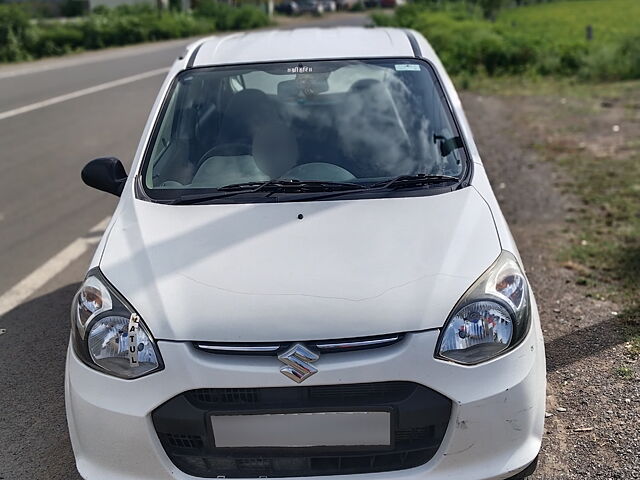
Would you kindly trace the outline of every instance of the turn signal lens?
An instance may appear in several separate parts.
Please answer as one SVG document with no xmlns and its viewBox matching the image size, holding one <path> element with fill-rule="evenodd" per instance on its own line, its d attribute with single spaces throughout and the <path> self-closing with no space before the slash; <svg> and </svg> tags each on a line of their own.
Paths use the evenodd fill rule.
<svg viewBox="0 0 640 480">
<path fill-rule="evenodd" d="M 99 279 L 94 276 L 89 276 L 84 282 L 76 296 L 77 329 L 82 338 L 84 336 L 86 325 L 101 312 L 112 309 L 113 303 L 109 291 Z"/>
</svg>

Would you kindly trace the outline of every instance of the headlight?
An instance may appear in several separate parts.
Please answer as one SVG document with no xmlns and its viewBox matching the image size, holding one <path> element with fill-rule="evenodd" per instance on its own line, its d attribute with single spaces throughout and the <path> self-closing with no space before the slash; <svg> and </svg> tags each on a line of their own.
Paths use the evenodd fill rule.
<svg viewBox="0 0 640 480">
<path fill-rule="evenodd" d="M 89 366 L 109 374 L 126 379 L 133 379 L 161 369 L 163 365 L 158 349 L 149 331 L 137 314 L 102 276 L 99 271 L 95 270 L 88 275 L 74 299 L 72 310 L 72 340 L 75 353 Z"/>
<path fill-rule="evenodd" d="M 461 299 L 453 310 L 441 334 L 436 351 L 436 357 L 464 364 L 476 364 L 493 358 L 516 346 L 526 335 L 530 321 L 530 307 L 528 283 L 514 256 L 504 250 L 497 260 L 472 286 Z"/>
</svg>

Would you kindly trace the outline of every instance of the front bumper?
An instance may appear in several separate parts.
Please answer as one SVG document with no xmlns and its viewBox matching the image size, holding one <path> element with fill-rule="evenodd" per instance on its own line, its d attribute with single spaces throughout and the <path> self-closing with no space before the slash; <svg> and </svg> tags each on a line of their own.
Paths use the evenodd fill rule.
<svg viewBox="0 0 640 480">
<path fill-rule="evenodd" d="M 380 473 L 311 477 L 300 477 L 306 480 L 357 480 L 362 479 L 393 480 L 484 480 L 509 478 L 528 466 L 538 454 L 542 437 L 545 405 L 545 371 L 544 348 L 538 321 L 535 317 L 532 328 L 524 342 L 505 356 L 477 366 L 462 366 L 433 359 L 433 355 L 439 332 L 432 331 L 408 334 L 401 343 L 380 349 L 324 355 L 315 365 L 320 371 L 304 382 L 304 386 L 397 381 L 415 382 L 438 392 L 452 400 L 451 418 L 440 448 L 431 460 L 419 467 Z M 238 388 L 291 387 L 293 382 L 279 372 L 281 364 L 275 357 L 227 356 L 210 354 L 195 350 L 189 343 L 159 341 L 158 345 L 167 367 L 162 371 L 131 382 L 99 373 L 80 362 L 70 348 L 68 353 L 65 384 L 67 414 L 71 439 L 79 473 L 87 480 L 145 480 L 196 479 L 176 468 L 166 454 L 154 429 L 151 413 L 163 403 L 183 392 L 200 388 Z"/>
</svg>

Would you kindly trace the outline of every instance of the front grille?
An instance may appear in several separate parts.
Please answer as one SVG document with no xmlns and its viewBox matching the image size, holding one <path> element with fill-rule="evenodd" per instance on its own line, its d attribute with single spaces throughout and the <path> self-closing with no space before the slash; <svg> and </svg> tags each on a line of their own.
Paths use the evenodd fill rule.
<svg viewBox="0 0 640 480">
<path fill-rule="evenodd" d="M 197 389 L 186 393 L 187 397 L 198 403 L 205 404 L 218 405 L 222 404 L 243 405 L 257 403 L 258 401 L 259 389 Z"/>
<path fill-rule="evenodd" d="M 201 449 L 203 446 L 203 440 L 201 436 L 195 435 L 173 434 L 165 434 L 164 437 L 166 442 L 173 447 L 189 449 Z"/>
<path fill-rule="evenodd" d="M 377 402 L 387 403 L 397 401 L 410 395 L 415 388 L 415 385 L 407 382 L 388 382 L 384 383 L 352 384 L 320 386 L 314 387 L 308 394 L 311 398 L 320 400 L 329 401 L 349 402 L 359 400 L 376 399 Z"/>
<path fill-rule="evenodd" d="M 373 349 L 391 346 L 402 341 L 405 335 L 401 334 L 390 334 L 367 337 L 351 338 L 331 340 L 296 342 L 244 343 L 229 343 L 193 342 L 195 348 L 208 353 L 230 355 L 268 355 L 275 356 L 284 352 L 294 344 L 300 342 L 312 350 L 322 353 L 341 353 Z"/>
<path fill-rule="evenodd" d="M 377 383 L 336 385 L 324 386 L 241 389 L 201 389 L 189 391 L 175 397 L 155 410 L 152 419 L 160 440 L 171 461 L 183 472 L 197 477 L 250 478 L 308 476 L 373 473 L 413 468 L 429 461 L 439 448 L 447 428 L 451 412 L 451 401 L 438 393 L 418 384 L 407 382 L 382 382 Z M 262 414 L 296 412 L 347 411 L 374 411 L 383 409 L 392 412 L 392 447 L 378 447 L 230 448 L 217 448 L 211 430 L 210 415 L 223 413 L 244 414 Z"/>
</svg>

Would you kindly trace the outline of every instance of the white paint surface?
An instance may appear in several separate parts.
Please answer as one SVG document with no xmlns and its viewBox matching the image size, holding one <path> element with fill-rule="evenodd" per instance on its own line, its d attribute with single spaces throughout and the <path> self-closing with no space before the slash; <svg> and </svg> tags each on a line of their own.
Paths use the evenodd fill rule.
<svg viewBox="0 0 640 480">
<path fill-rule="evenodd" d="M 122 198 L 99 265 L 107 279 L 131 302 L 157 339 L 229 342 L 274 342 L 361 337 L 442 327 L 451 309 L 474 281 L 495 261 L 501 250 L 491 212 L 474 188 L 466 188 L 451 193 L 421 197 L 248 204 L 171 206 L 136 200 L 128 190 Z"/>
</svg>

